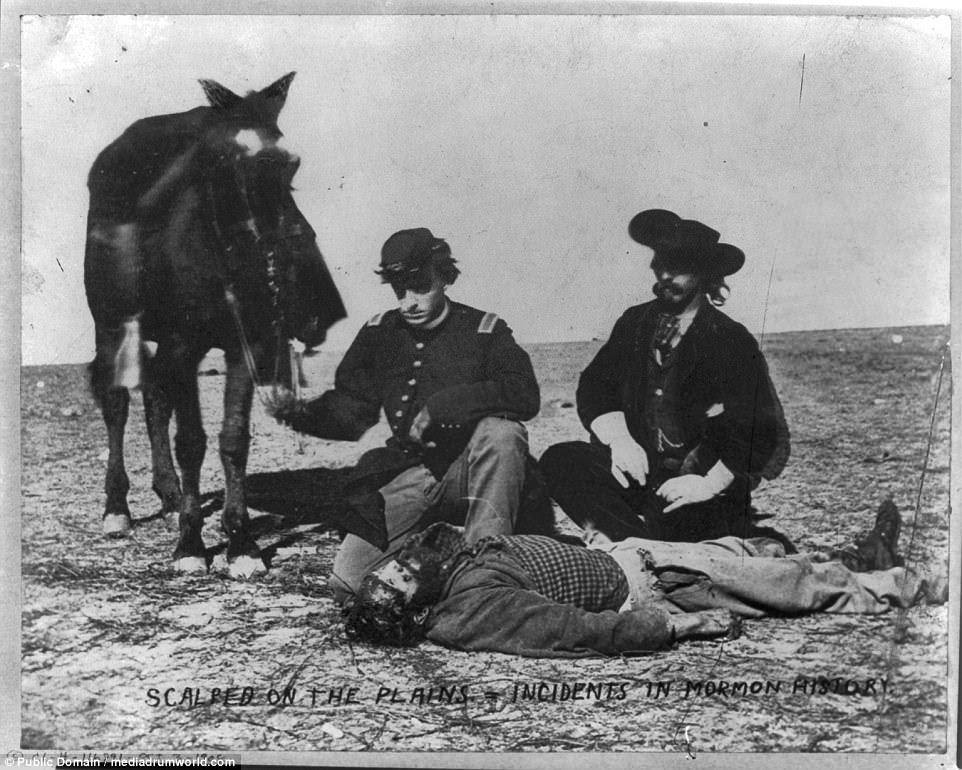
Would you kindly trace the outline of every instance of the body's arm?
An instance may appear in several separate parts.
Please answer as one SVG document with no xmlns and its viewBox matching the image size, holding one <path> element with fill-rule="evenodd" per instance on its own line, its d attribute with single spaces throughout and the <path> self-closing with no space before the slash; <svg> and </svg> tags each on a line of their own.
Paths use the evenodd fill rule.
<svg viewBox="0 0 962 770">
<path fill-rule="evenodd" d="M 634 654 L 662 649 L 679 640 L 693 638 L 738 637 L 740 620 L 725 608 L 672 615 L 651 603 L 644 608 L 621 613 L 610 610 L 590 613 L 573 605 L 557 603 L 534 591 L 525 588 L 500 571 L 477 567 L 433 610 L 429 619 L 427 637 L 434 642 L 466 651 L 491 651 L 530 657 L 577 657 Z"/>
<path fill-rule="evenodd" d="M 580 657 L 594 655 L 614 655 L 656 650 L 670 645 L 673 640 L 670 618 L 667 612 L 656 610 L 619 613 L 614 611 L 589 612 L 572 605 L 560 604 L 524 587 L 502 571 L 480 566 L 471 566 L 456 581 L 445 599 L 433 608 L 429 621 L 428 638 L 437 643 L 464 650 L 500 652 L 530 657 Z"/>
</svg>

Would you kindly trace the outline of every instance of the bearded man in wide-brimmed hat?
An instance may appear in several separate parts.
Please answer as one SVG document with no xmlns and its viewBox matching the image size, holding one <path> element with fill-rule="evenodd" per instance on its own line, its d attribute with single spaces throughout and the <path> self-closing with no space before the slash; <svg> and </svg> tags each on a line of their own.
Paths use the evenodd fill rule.
<svg viewBox="0 0 962 770">
<path fill-rule="evenodd" d="M 629 224 L 630 238 L 652 250 L 655 300 L 629 308 L 616 323 L 609 339 L 580 376 L 577 392 L 578 414 L 591 435 L 591 442 L 567 442 L 550 447 L 540 461 L 551 495 L 570 518 L 615 540 L 632 537 L 691 542 L 731 535 L 746 537 L 753 527 L 750 494 L 762 478 L 776 478 L 788 460 L 789 440 L 783 412 L 758 343 L 746 328 L 718 310 L 729 291 L 724 279 L 742 268 L 746 256 L 737 247 L 719 242 L 721 234 L 701 222 L 687 220 L 670 211 L 651 209 L 637 214 Z"/>
</svg>

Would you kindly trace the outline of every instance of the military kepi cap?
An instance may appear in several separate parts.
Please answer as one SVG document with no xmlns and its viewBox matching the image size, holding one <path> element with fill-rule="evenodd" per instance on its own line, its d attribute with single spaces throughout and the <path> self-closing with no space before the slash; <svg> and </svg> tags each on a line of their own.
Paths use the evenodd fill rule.
<svg viewBox="0 0 962 770">
<path fill-rule="evenodd" d="M 450 254 L 450 248 L 445 240 L 435 237 L 428 228 L 413 228 L 399 231 L 390 236 L 381 249 L 380 269 L 376 271 L 386 278 L 401 276 L 419 271 L 428 265 L 431 259 L 436 256 L 445 256 Z"/>
<path fill-rule="evenodd" d="M 744 265 L 745 255 L 741 250 L 729 244 L 719 243 L 720 234 L 701 222 L 683 219 L 673 212 L 659 209 L 651 209 L 640 212 L 632 218 L 628 229 L 632 239 L 655 250 L 655 261 L 675 269 L 694 272 L 713 277 L 727 276 L 737 272 Z"/>
</svg>

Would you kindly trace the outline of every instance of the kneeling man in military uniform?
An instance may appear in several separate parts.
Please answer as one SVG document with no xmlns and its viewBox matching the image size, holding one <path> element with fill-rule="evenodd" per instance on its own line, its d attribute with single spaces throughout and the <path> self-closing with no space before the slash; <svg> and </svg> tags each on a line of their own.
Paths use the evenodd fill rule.
<svg viewBox="0 0 962 770">
<path fill-rule="evenodd" d="M 392 559 L 410 535 L 441 519 L 463 526 L 468 541 L 520 531 L 543 531 L 554 523 L 549 502 L 535 493 L 538 488 L 523 420 L 534 418 L 540 407 L 540 394 L 529 356 L 515 341 L 508 325 L 496 315 L 449 300 L 445 292 L 460 274 L 447 243 L 423 227 L 397 232 L 384 243 L 378 275 L 394 290 L 399 307 L 374 316 L 361 329 L 336 371 L 334 388 L 312 400 L 277 405 L 273 416 L 297 431 L 326 439 L 355 441 L 378 422 L 382 408 L 393 433 L 386 446 L 366 453 L 358 463 L 356 476 L 345 488 L 352 523 L 373 524 L 372 535 L 351 526 L 337 553 L 330 583 L 339 602 L 355 592 L 366 574 Z"/>
</svg>

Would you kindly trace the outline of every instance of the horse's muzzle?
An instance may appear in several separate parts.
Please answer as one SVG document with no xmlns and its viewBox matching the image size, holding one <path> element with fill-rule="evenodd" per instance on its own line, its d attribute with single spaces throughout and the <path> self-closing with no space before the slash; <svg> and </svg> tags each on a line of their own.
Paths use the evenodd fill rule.
<svg viewBox="0 0 962 770">
<path fill-rule="evenodd" d="M 327 330 L 318 317 L 313 317 L 302 327 L 300 331 L 295 332 L 295 337 L 306 346 L 304 353 L 306 355 L 311 355 L 313 349 L 320 346 L 326 339 Z"/>
</svg>

